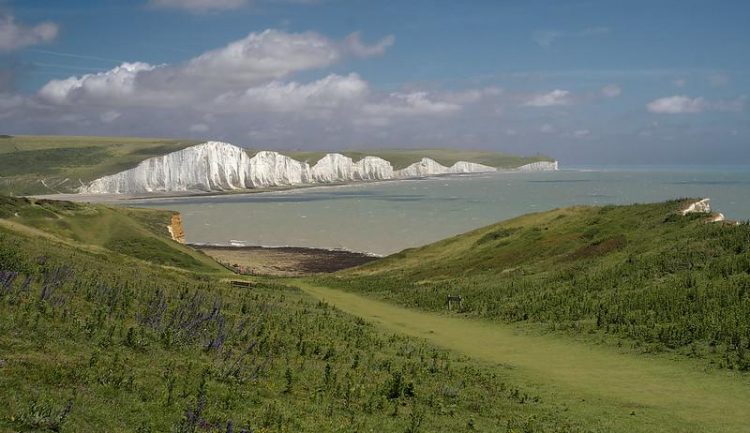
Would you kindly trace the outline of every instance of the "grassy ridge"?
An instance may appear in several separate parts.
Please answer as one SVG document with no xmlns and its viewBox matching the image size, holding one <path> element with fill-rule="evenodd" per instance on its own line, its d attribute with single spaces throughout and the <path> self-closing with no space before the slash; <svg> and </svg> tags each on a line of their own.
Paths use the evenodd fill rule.
<svg viewBox="0 0 750 433">
<path fill-rule="evenodd" d="M 718 367 L 750 371 L 750 225 L 706 224 L 707 215 L 695 214 L 683 216 L 678 213 L 689 201 L 680 201 L 643 205 L 567 208 L 520 217 L 420 248 L 408 250 L 336 276 L 317 279 L 320 283 L 332 287 L 363 292 L 406 305 L 436 311 L 445 311 L 447 294 L 460 294 L 465 298 L 460 313 L 515 323 L 541 324 L 547 329 L 627 342 L 639 351 L 658 352 L 670 349 L 688 356 L 704 358 Z"/>
<path fill-rule="evenodd" d="M 498 430 L 536 432 L 596 431 L 568 418 L 564 407 L 540 399 L 533 389 L 519 386 L 509 372 L 486 367 L 437 349 L 420 340 L 381 333 L 372 326 L 284 286 L 266 282 L 244 289 L 232 288 L 214 275 L 166 268 L 124 254 L 72 241 L 68 234 L 40 224 L 44 231 L 20 224 L 4 224 L 0 226 L 0 402 L 0 431 L 54 432 L 197 432 L 253 431 L 258 432 L 383 431 L 406 432 Z M 38 203 L 32 207 L 52 207 L 58 215 L 67 204 Z M 22 203 L 10 211 L 27 214 Z M 150 231 L 145 223 L 140 230 Z"/>
<path fill-rule="evenodd" d="M 148 209 L 132 209 L 89 204 L 80 204 L 71 202 L 4 197 L 0 196 L 0 224 L 56 239 L 75 246 L 102 251 L 112 251 L 162 265 L 204 272 L 225 272 L 224 268 L 204 254 L 172 241 L 169 237 L 167 229 L 173 212 Z"/>
<path fill-rule="evenodd" d="M 87 183 L 99 177 L 131 168 L 144 159 L 176 151 L 197 143 L 197 141 L 122 137 L 33 136 L 1 136 L 0 141 L 0 194 L 27 195 L 31 194 L 72 193 L 83 183 Z"/>
</svg>

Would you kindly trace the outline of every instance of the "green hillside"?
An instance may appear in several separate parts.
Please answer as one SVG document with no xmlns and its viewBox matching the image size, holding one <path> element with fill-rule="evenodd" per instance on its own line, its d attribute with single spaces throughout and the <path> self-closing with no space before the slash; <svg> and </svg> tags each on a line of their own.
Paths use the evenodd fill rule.
<svg viewBox="0 0 750 433">
<path fill-rule="evenodd" d="M 499 426 L 510 431 L 545 432 L 581 431 L 581 422 L 570 418 L 558 403 L 541 400 L 534 387 L 521 386 L 511 374 L 438 349 L 421 340 L 390 334 L 288 287 L 271 282 L 260 282 L 249 288 L 231 287 L 217 274 L 190 271 L 206 269 L 194 262 L 164 267 L 164 261 L 183 251 L 164 242 L 164 255 L 144 257 L 133 250 L 117 251 L 105 248 L 112 239 L 154 239 L 163 237 L 161 214 L 42 201 L 36 202 L 3 198 L 0 225 L 0 402 L 0 432 L 320 432 L 373 431 L 384 432 L 493 431 Z M 122 224 L 117 233 L 103 234 Z M 87 234 L 80 226 L 98 231 Z"/>
<path fill-rule="evenodd" d="M 167 228 L 170 223 L 173 212 L 148 209 L 133 209 L 90 204 L 80 204 L 71 202 L 4 197 L 0 195 L 0 227 L 6 227 L 35 236 L 48 238 L 76 247 L 102 253 L 115 252 L 162 265 L 204 272 L 227 272 L 224 268 L 207 256 L 200 252 L 171 240 Z"/>
<path fill-rule="evenodd" d="M 317 283 L 336 288 L 357 291 L 412 307 L 445 312 L 448 294 L 464 296 L 460 314 L 536 326 L 546 330 L 569 333 L 593 339 L 627 344 L 639 351 L 654 352 L 675 351 L 691 357 L 704 358 L 718 367 L 750 371 L 750 224 L 706 223 L 707 214 L 682 215 L 678 212 L 692 200 L 678 200 L 664 203 L 623 206 L 575 207 L 528 215 L 483 228 L 421 248 L 411 249 L 336 276 L 318 279 Z"/>
<path fill-rule="evenodd" d="M 75 192 L 82 182 L 86 183 L 99 177 L 131 168 L 144 159 L 172 152 L 198 143 L 197 141 L 122 137 L 33 136 L 5 136 L 0 136 L 0 194 L 20 195 L 66 193 Z"/>
</svg>

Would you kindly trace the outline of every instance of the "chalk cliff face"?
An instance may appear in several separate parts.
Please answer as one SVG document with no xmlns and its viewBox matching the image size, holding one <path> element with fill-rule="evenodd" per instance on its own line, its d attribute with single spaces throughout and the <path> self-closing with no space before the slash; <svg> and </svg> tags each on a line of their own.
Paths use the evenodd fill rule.
<svg viewBox="0 0 750 433">
<path fill-rule="evenodd" d="M 480 164 L 463 161 L 457 162 L 450 167 L 444 166 L 429 158 L 422 158 L 422 160 L 412 164 L 405 168 L 395 172 L 395 177 L 400 178 L 414 178 L 425 177 L 448 174 L 457 174 L 476 173 L 491 172 L 496 171 L 496 168 Z"/>
<path fill-rule="evenodd" d="M 429 158 L 425 158 L 401 170 L 394 170 L 391 163 L 379 157 L 367 156 L 356 162 L 344 155 L 336 153 L 328 154 L 312 166 L 276 152 L 262 151 L 251 157 L 241 148 L 227 143 L 211 141 L 165 155 L 144 160 L 134 168 L 100 178 L 81 188 L 81 193 L 96 194 L 104 193 L 119 194 L 136 194 L 156 192 L 219 191 L 321 183 L 416 178 L 448 174 L 477 173 L 497 171 L 494 167 L 460 160 L 448 168 Z M 529 170 L 556 169 L 557 163 L 532 163 L 518 169 Z"/>
<path fill-rule="evenodd" d="M 383 180 L 393 178 L 393 169 L 391 163 L 381 158 L 368 156 L 355 163 L 352 159 L 341 154 L 335 153 L 331 153 L 319 160 L 311 169 L 312 180 L 317 183 L 328 183 L 346 181 L 371 180 Z"/>
<path fill-rule="evenodd" d="M 540 161 L 528 164 L 516 168 L 516 170 L 521 171 L 553 171 L 558 170 L 558 161 Z"/>
</svg>

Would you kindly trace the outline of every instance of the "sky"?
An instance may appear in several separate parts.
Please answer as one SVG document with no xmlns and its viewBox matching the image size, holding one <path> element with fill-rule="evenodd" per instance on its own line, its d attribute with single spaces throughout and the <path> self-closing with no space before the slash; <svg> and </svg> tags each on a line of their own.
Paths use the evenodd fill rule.
<svg viewBox="0 0 750 433">
<path fill-rule="evenodd" d="M 0 0 L 0 134 L 118 135 L 222 140 L 250 148 L 325 150 L 437 147 L 482 149 L 531 155 L 542 152 L 568 164 L 750 164 L 750 2 L 742 0 L 597 0 L 378 1 L 351 0 Z"/>
</svg>

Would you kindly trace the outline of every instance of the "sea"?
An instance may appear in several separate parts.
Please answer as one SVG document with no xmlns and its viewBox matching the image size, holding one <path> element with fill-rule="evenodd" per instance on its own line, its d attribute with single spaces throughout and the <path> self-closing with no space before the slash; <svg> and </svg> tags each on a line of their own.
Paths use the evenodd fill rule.
<svg viewBox="0 0 750 433">
<path fill-rule="evenodd" d="M 491 174 L 448 176 L 414 180 L 388 181 L 302 188 L 274 192 L 136 200 L 129 203 L 137 206 L 170 209 L 181 212 L 188 243 L 247 246 L 285 246 L 339 249 L 385 255 L 425 244 L 523 214 L 579 204 L 590 205 L 643 203 L 678 198 L 710 198 L 713 210 L 721 212 L 730 220 L 750 221 L 750 166 L 682 166 L 676 167 L 635 166 L 631 167 L 574 167 L 552 172 L 500 172 Z"/>
</svg>

